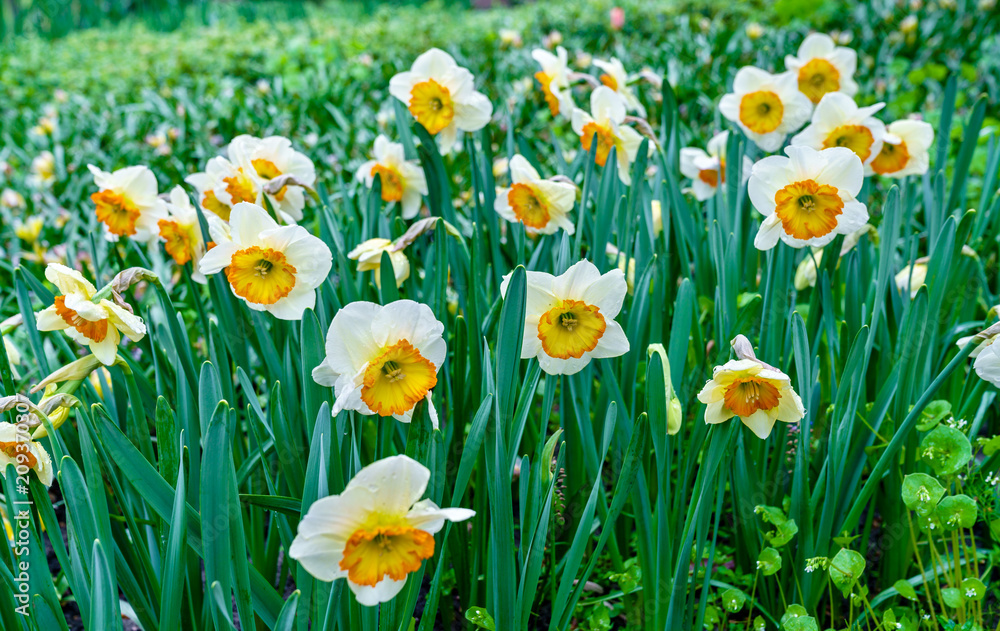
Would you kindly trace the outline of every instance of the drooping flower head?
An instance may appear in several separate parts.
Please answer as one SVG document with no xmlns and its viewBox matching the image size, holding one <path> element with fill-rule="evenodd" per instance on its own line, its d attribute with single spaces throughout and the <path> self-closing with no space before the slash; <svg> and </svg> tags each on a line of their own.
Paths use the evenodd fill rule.
<svg viewBox="0 0 1000 631">
<path fill-rule="evenodd" d="M 726 154 L 729 132 L 724 131 L 715 135 L 707 144 L 707 152 L 699 148 L 689 147 L 682 148 L 680 154 L 680 167 L 681 173 L 692 181 L 691 192 L 697 200 L 703 201 L 714 197 L 719 186 L 725 183 L 726 173 Z M 749 157 L 743 155 L 743 177 L 748 179 L 752 163 Z"/>
<path fill-rule="evenodd" d="M 155 239 L 158 233 L 157 223 L 165 214 L 164 202 L 158 198 L 157 180 L 151 170 L 144 166 L 134 166 L 122 168 L 110 173 L 103 171 L 92 165 L 88 165 L 99 191 L 91 195 L 91 199 L 95 205 L 97 219 L 106 226 L 108 238 L 113 240 L 119 237 L 129 237 L 140 242 L 149 242 Z"/>
<path fill-rule="evenodd" d="M 390 81 L 390 93 L 405 104 L 416 120 L 432 135 L 439 135 L 439 141 L 443 150 L 449 150 L 456 144 L 458 131 L 477 131 L 488 123 L 492 115 L 492 106 L 486 96 L 474 90 L 474 77 L 467 69 L 460 67 L 448 53 L 436 48 L 432 48 L 418 57 L 410 70 L 396 74 Z"/>
<path fill-rule="evenodd" d="M 532 51 L 532 58 L 541 65 L 541 70 L 533 75 L 541 86 L 547 104 L 553 116 L 560 114 L 570 115 L 575 108 L 571 92 L 569 80 L 568 55 L 564 47 L 558 46 L 555 55 L 544 49 L 536 49 Z"/>
<path fill-rule="evenodd" d="M 624 273 L 618 268 L 601 275 L 595 264 L 582 259 L 559 277 L 542 272 L 527 271 L 525 327 L 521 351 L 521 359 L 537 358 L 542 369 L 549 374 L 575 374 L 588 365 L 592 359 L 617 357 L 629 351 L 629 342 L 622 328 L 615 320 L 621 310 L 628 287 Z M 511 277 L 508 273 L 501 286 L 501 292 L 505 297 Z"/>
<path fill-rule="evenodd" d="M 32 440 L 26 430 L 22 430 L 20 425 L 6 422 L 0 422 L 0 478 L 4 475 L 9 464 L 27 467 L 35 472 L 40 482 L 46 486 L 51 486 L 54 478 L 54 473 L 50 456 L 41 444 Z"/>
<path fill-rule="evenodd" d="M 430 470 L 407 456 L 400 455 L 377 461 L 358 472 L 341 494 L 322 498 L 313 503 L 299 525 L 288 554 L 313 576 L 324 582 L 346 577 L 349 587 L 361 605 L 371 606 L 390 601 L 402 590 L 409 574 L 419 570 L 424 560 L 432 557 L 435 551 L 434 534 L 440 531 L 446 521 L 459 522 L 474 517 L 475 511 L 461 508 L 440 508 L 430 499 L 421 500 L 430 478 Z"/>
<path fill-rule="evenodd" d="M 614 56 L 608 61 L 593 59 L 593 65 L 599 68 L 602 72 L 599 78 L 602 84 L 614 91 L 622 98 L 628 111 L 635 112 L 638 116 L 646 118 L 646 111 L 629 84 L 630 78 L 621 61 Z"/>
<path fill-rule="evenodd" d="M 852 78 L 857 66 L 857 54 L 853 49 L 837 46 L 829 35 L 818 33 L 811 33 L 803 41 L 796 56 L 788 55 L 785 59 L 786 69 L 796 75 L 800 91 L 808 97 L 814 104 L 819 103 L 825 94 L 837 92 L 852 96 L 858 92 L 858 86 Z"/>
<path fill-rule="evenodd" d="M 97 290 L 80 272 L 56 263 L 47 265 L 45 277 L 60 290 L 61 294 L 56 296 L 53 305 L 35 314 L 37 327 L 41 331 L 63 330 L 71 339 L 88 348 L 105 366 L 114 364 L 122 334 L 136 343 L 146 335 L 146 327 L 142 319 L 107 297 L 93 302 Z"/>
<path fill-rule="evenodd" d="M 304 187 L 313 187 L 315 183 L 315 168 L 313 162 L 305 155 L 293 149 L 291 141 L 287 138 L 279 136 L 260 138 L 242 134 L 231 141 L 227 151 L 230 162 L 243 173 L 256 180 L 256 188 L 266 196 L 271 205 L 288 224 L 302 220 L 305 201 Z M 244 200 L 262 204 L 262 199 Z"/>
<path fill-rule="evenodd" d="M 775 75 L 749 65 L 740 69 L 735 76 L 732 93 L 726 94 L 720 101 L 720 112 L 729 120 L 739 125 L 750 139 L 764 151 L 771 152 L 778 150 L 788 134 L 798 129 L 808 120 L 813 106 L 808 98 L 799 91 L 795 74 L 788 72 Z"/>
<path fill-rule="evenodd" d="M 381 238 L 374 238 L 363 242 L 348 253 L 349 259 L 358 261 L 357 272 L 375 271 L 374 278 L 377 287 L 381 290 L 381 277 L 380 270 L 383 251 L 389 254 L 397 287 L 401 287 L 410 274 L 410 267 L 409 260 L 401 249 L 396 249 L 393 240 Z"/>
<path fill-rule="evenodd" d="M 575 226 L 569 215 L 575 205 L 576 186 L 568 182 L 542 178 L 524 156 L 517 154 L 510 160 L 509 167 L 512 183 L 510 188 L 502 190 L 495 199 L 495 211 L 508 221 L 522 223 L 529 234 L 553 234 L 561 228 L 571 235 L 575 230 Z"/>
<path fill-rule="evenodd" d="M 822 247 L 834 239 L 837 234 L 849 234 L 861 228 L 869 219 L 867 207 L 856 199 L 863 183 L 864 176 L 861 161 L 851 150 L 839 147 L 818 151 L 804 146 L 791 146 L 786 148 L 787 156 L 769 156 L 754 164 L 748 187 L 749 196 L 754 206 L 765 218 L 760 227 L 754 243 L 759 250 L 766 250 L 775 246 L 779 239 L 792 247 L 799 248 L 806 246 Z"/>
<path fill-rule="evenodd" d="M 442 336 L 444 327 L 428 306 L 409 300 L 398 300 L 384 306 L 368 302 L 353 302 L 339 310 L 331 323 L 326 340 L 326 359 L 311 373 L 316 383 L 334 388 L 336 399 L 333 410 L 335 416 L 343 410 L 353 410 L 365 415 L 391 416 L 402 422 L 410 422 L 414 408 L 421 400 L 427 400 L 433 424 L 437 428 L 437 414 L 431 402 L 431 391 L 437 383 L 437 374 L 446 357 L 447 349 Z"/>
<path fill-rule="evenodd" d="M 631 183 L 630 167 L 637 154 L 642 142 L 642 136 L 634 129 L 624 124 L 626 116 L 626 105 L 618 94 L 606 86 L 600 86 L 591 93 L 591 114 L 577 108 L 572 113 L 572 126 L 574 131 L 580 138 L 584 150 L 591 151 L 592 143 L 597 142 L 595 161 L 599 165 L 604 167 L 612 147 L 616 148 L 619 176 L 620 180 L 627 185 Z"/>
<path fill-rule="evenodd" d="M 316 300 L 315 290 L 328 277 L 332 264 L 332 255 L 328 246 L 301 226 L 281 226 L 260 206 L 245 202 L 234 205 L 229 227 L 210 224 L 211 235 L 216 245 L 200 260 L 199 269 L 205 275 L 224 271 L 233 293 L 240 298 L 254 311 L 267 311 L 282 320 L 300 320 L 306 309 L 313 308 Z"/>
<path fill-rule="evenodd" d="M 793 390 L 789 377 L 779 370 L 756 359 L 749 341 L 741 334 L 732 342 L 738 358 L 714 368 L 712 377 L 698 394 L 698 400 L 706 405 L 705 422 L 711 424 L 722 423 L 736 416 L 761 439 L 768 438 L 776 421 L 795 423 L 800 421 L 805 413 L 801 399 Z"/>
<path fill-rule="evenodd" d="M 167 217 L 158 221 L 159 234 L 167 253 L 177 265 L 182 266 L 190 262 L 193 268 L 192 279 L 202 284 L 207 281 L 198 268 L 200 262 L 207 250 L 207 245 L 204 239 L 196 210 L 192 204 L 186 191 L 180 186 L 175 186 L 170 193 L 170 201 L 166 203 Z M 209 223 L 221 220 L 214 215 L 209 214 L 205 216 Z"/>
<path fill-rule="evenodd" d="M 376 175 L 380 178 L 382 200 L 387 203 L 399 203 L 403 219 L 411 219 L 417 215 L 421 206 L 423 196 L 428 194 L 428 187 L 424 173 L 417 160 L 406 160 L 403 144 L 390 142 L 384 135 L 379 135 L 374 142 L 373 152 L 374 160 L 367 161 L 360 166 L 355 176 L 369 188 L 373 187 Z"/>
<path fill-rule="evenodd" d="M 873 115 L 884 107 L 884 103 L 861 108 L 847 95 L 835 92 L 825 95 L 813 113 L 811 123 L 791 140 L 792 144 L 810 147 L 816 150 L 835 147 L 845 147 L 856 153 L 866 167 L 866 174 L 872 174 L 871 164 L 882 148 L 886 130 L 885 125 L 877 119 Z"/>
<path fill-rule="evenodd" d="M 869 165 L 875 173 L 892 178 L 900 178 L 910 175 L 922 175 L 929 169 L 929 151 L 934 139 L 934 131 L 932 126 L 924 121 L 910 120 L 899 120 L 888 125 L 881 150 Z"/>
</svg>

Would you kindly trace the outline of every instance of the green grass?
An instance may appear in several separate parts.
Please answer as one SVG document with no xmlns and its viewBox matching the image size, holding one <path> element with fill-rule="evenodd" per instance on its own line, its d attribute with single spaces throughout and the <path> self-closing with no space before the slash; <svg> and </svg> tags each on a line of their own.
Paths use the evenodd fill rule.
<svg viewBox="0 0 1000 631">
<path fill-rule="evenodd" d="M 21 314 L 25 323 L 1 330 L 22 354 L 16 379 L 0 350 L 3 394 L 23 393 L 81 352 L 62 334 L 37 332 L 32 313 L 53 303 L 44 262 L 61 260 L 103 285 L 128 266 L 151 267 L 162 282 L 138 284 L 126 296 L 150 327 L 144 340 L 121 348 L 122 363 L 73 385 L 82 404 L 43 442 L 60 474 L 50 492 L 34 478 L 25 492 L 9 468 L 2 491 L 8 517 L 27 493 L 34 503 L 26 551 L 0 546 L 0 628 L 18 630 L 68 629 L 64 611 L 75 603 L 88 630 L 117 625 L 120 593 L 148 629 L 273 629 L 704 629 L 859 629 L 996 629 L 997 492 L 990 477 L 999 468 L 997 390 L 977 377 L 956 341 L 995 322 L 998 300 L 1000 39 L 996 11 L 926 4 L 911 35 L 899 30 L 910 9 L 891 4 L 783 3 L 763 5 L 625 3 L 626 27 L 618 33 L 608 27 L 609 2 L 555 2 L 475 14 L 437 5 L 383 8 L 368 16 L 357 6 L 308 7 L 304 17 L 271 19 L 215 7 L 208 26 L 192 16 L 172 32 L 151 31 L 139 19 L 50 41 L 26 37 L 7 42 L 0 63 L 0 186 L 24 195 L 24 209 L 0 205 L 0 319 Z M 717 198 L 701 203 L 683 192 L 677 153 L 728 127 L 716 107 L 741 65 L 780 69 L 809 29 L 848 31 L 859 54 L 859 103 L 887 102 L 883 121 L 919 114 L 936 128 L 929 173 L 899 182 L 870 177 L 861 194 L 877 230 L 841 259 L 823 257 L 814 287 L 795 291 L 792 278 L 807 252 L 783 245 L 762 254 L 752 246 L 759 218 L 740 183 L 738 153 L 762 156 L 736 132 L 726 187 Z M 157 248 L 100 239 L 87 166 L 149 165 L 166 192 L 241 133 L 286 135 L 317 164 L 317 201 L 308 202 L 303 225 L 333 251 L 333 271 L 300 323 L 249 311 L 218 274 L 201 287 Z M 477 517 L 442 529 L 434 552 L 394 601 L 373 610 L 357 605 L 344 582 L 318 582 L 286 555 L 300 521 L 315 500 L 340 492 L 362 466 L 398 452 L 419 460 L 433 472 L 426 496 L 441 505 L 472 508 Z M 332 418 L 333 392 L 311 380 L 329 323 L 339 308 L 357 300 L 387 303 L 398 296 L 427 304 L 444 324 L 448 355 L 434 393 L 442 431 L 420 410 L 410 425 L 346 412 Z M 618 56 L 633 73 L 646 66 L 669 79 L 662 90 L 639 84 L 658 147 L 625 188 L 613 170 L 595 166 L 564 119 L 552 119 L 531 77 L 537 68 L 529 52 L 556 30 L 571 55 Z M 604 247 L 612 243 L 634 260 L 633 288 L 618 319 L 632 344 L 627 355 L 593 362 L 576 376 L 551 376 L 517 354 L 524 331 L 522 269 L 560 273 L 582 257 L 606 271 L 616 267 Z M 368 237 L 398 238 L 408 225 L 353 177 L 378 133 L 420 146 L 429 214 L 448 220 L 406 248 L 412 274 L 399 290 L 357 271 L 346 253 Z M 494 121 L 444 158 L 388 93 L 388 79 L 432 45 L 451 51 L 494 105 Z M 760 441 L 737 421 L 708 427 L 696 395 L 739 333 L 748 336 L 761 359 L 789 374 L 808 414 Z M 531 238 L 493 213 L 494 161 L 517 153 L 578 184 L 577 234 Z M 927 283 L 910 299 L 893 277 L 918 257 L 929 257 Z M 941 443 L 976 455 L 953 471 L 921 455 Z M 46 188 L 30 183 L 30 164 L 44 150 L 53 153 L 54 181 Z M 16 614 L 17 564 L 28 563 L 31 617 Z M 945 499 L 925 500 L 911 492 L 918 473 L 938 478 Z M 670 436 L 664 366 L 682 410 L 681 430 Z M 961 496 L 976 498 L 973 523 L 947 524 L 968 505 Z M 524 47 L 501 43 L 501 28 L 518 30 Z M 663 232 L 653 232 L 653 201 L 663 208 Z M 36 237 L 18 228 L 36 216 L 42 224 Z M 513 272 L 507 300 L 500 297 L 500 280 Z M 746 35 L 750 20 L 763 26 L 759 40 Z M 46 539 L 59 569 L 50 573 Z"/>
</svg>

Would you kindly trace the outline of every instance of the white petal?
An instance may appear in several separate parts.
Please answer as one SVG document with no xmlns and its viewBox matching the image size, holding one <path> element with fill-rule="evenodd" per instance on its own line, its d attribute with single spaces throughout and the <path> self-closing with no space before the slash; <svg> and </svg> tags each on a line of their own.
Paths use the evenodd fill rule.
<svg viewBox="0 0 1000 631">
<path fill-rule="evenodd" d="M 397 455 L 377 461 L 363 468 L 347 485 L 347 489 L 361 488 L 366 489 L 372 496 L 372 510 L 379 514 L 395 517 L 404 517 L 410 509 L 424 494 L 430 477 L 430 471 L 420 463 L 404 455 Z"/>
</svg>

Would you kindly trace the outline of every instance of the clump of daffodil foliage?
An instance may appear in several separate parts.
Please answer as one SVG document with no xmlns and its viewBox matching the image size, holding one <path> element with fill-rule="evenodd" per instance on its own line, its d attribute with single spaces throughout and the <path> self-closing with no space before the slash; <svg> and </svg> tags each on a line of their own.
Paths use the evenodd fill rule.
<svg viewBox="0 0 1000 631">
<path fill-rule="evenodd" d="M 10 546 L 0 546 L 0 628 L 22 631 L 119 628 L 123 618 L 144 629 L 544 630 L 677 629 L 964 629 L 997 628 L 1000 339 L 1000 121 L 996 120 L 1000 31 L 994 2 L 778 3 L 764 7 L 716 2 L 557 2 L 478 11 L 437 3 L 408 6 L 181 3 L 115 20 L 114 7 L 75 9 L 55 21 L 43 5 L 26 9 L 0 61 L 0 338 L 0 509 Z"/>
</svg>

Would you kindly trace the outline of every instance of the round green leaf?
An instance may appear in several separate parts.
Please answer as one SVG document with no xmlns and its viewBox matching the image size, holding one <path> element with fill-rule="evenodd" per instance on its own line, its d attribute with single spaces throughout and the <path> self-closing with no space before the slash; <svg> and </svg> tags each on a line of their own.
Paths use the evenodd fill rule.
<svg viewBox="0 0 1000 631">
<path fill-rule="evenodd" d="M 901 596 L 909 600 L 916 601 L 918 597 L 914 587 L 908 582 L 902 579 L 896 581 L 893 586 Z"/>
<path fill-rule="evenodd" d="M 865 570 L 866 564 L 864 557 L 857 552 L 843 548 L 831 561 L 828 571 L 834 584 L 846 598 L 850 593 L 853 587 Z"/>
<path fill-rule="evenodd" d="M 952 407 L 950 402 L 945 400 L 937 400 L 929 403 L 922 412 L 917 427 L 918 431 L 925 432 L 929 431 L 934 428 L 951 414 Z"/>
<path fill-rule="evenodd" d="M 757 568 L 766 576 L 771 576 L 778 572 L 782 566 L 782 562 L 780 554 L 776 549 L 767 546 L 759 555 L 757 563 Z"/>
<path fill-rule="evenodd" d="M 920 449 L 920 455 L 923 461 L 933 468 L 938 475 L 953 475 L 965 467 L 972 457 L 971 443 L 964 433 L 956 429 L 945 426 L 939 426 L 931 432 L 923 439 Z"/>
<path fill-rule="evenodd" d="M 964 579 L 961 584 L 961 591 L 965 599 L 975 601 L 981 601 L 985 596 L 987 587 L 979 578 L 970 577 Z"/>
<path fill-rule="evenodd" d="M 961 591 L 957 588 L 946 588 L 942 590 L 942 597 L 946 606 L 953 608 L 959 608 L 964 601 L 964 597 Z"/>
<path fill-rule="evenodd" d="M 964 494 L 944 498 L 938 505 L 936 511 L 936 516 L 946 530 L 951 530 L 957 527 L 970 528 L 975 524 L 977 516 L 977 508 L 975 500 Z"/>
<path fill-rule="evenodd" d="M 905 476 L 902 485 L 902 498 L 908 509 L 913 510 L 919 515 L 926 515 L 931 514 L 945 493 L 945 489 L 936 478 L 922 473 L 916 473 Z"/>
<path fill-rule="evenodd" d="M 747 597 L 741 590 L 735 588 L 731 588 L 722 593 L 722 600 L 723 606 L 729 613 L 736 613 L 742 609 L 746 601 Z"/>
</svg>

